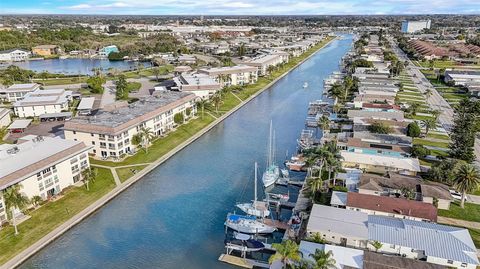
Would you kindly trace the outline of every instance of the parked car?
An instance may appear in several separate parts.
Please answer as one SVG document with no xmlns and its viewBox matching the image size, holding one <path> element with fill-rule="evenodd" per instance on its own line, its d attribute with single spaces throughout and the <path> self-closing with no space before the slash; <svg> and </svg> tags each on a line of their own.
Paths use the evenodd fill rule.
<svg viewBox="0 0 480 269">
<path fill-rule="evenodd" d="M 454 199 L 461 200 L 462 196 L 463 195 L 455 190 L 449 190 L 450 193 Z"/>
</svg>

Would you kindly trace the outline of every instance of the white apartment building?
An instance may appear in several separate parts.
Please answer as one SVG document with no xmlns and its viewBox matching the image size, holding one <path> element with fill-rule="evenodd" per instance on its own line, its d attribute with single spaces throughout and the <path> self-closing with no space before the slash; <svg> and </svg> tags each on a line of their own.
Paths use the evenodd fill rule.
<svg viewBox="0 0 480 269">
<path fill-rule="evenodd" d="M 225 67 L 211 68 L 207 69 L 205 68 L 197 70 L 199 73 L 206 74 L 217 82 L 224 86 L 239 85 L 243 85 L 255 83 L 258 80 L 257 67 L 250 66 L 244 65 L 238 65 L 237 66 Z"/>
<path fill-rule="evenodd" d="M 0 144 L 0 224 L 7 221 L 5 205 L 1 195 L 1 191 L 16 184 L 20 184 L 21 188 L 21 193 L 27 197 L 39 196 L 46 199 L 59 193 L 65 188 L 81 180 L 80 172 L 90 166 L 88 156 L 88 152 L 91 147 L 82 142 L 57 138 L 28 135 L 19 139 L 18 144 Z"/>
<path fill-rule="evenodd" d="M 19 117 L 37 117 L 43 114 L 52 113 L 59 113 L 65 111 L 69 109 L 69 103 L 72 98 L 72 91 L 66 91 L 63 89 L 56 89 L 42 90 L 38 89 L 34 91 L 26 94 L 23 99 L 19 100 L 14 103 L 14 113 Z"/>
<path fill-rule="evenodd" d="M 6 101 L 14 103 L 15 102 L 23 99 L 26 94 L 40 89 L 40 84 L 34 83 L 29 83 L 25 84 L 14 84 L 5 89 L 1 90 L 2 99 L 6 100 Z"/>
<path fill-rule="evenodd" d="M 445 76 L 444 81 L 447 83 L 451 81 L 456 85 L 465 86 L 479 84 L 480 82 L 480 71 L 466 70 L 449 70 L 445 71 Z"/>
<path fill-rule="evenodd" d="M 168 91 L 164 91 L 156 96 L 151 96 L 131 104 L 116 108 L 110 111 L 102 110 L 92 116 L 84 117 L 77 117 L 69 121 L 65 122 L 64 129 L 65 138 L 73 140 L 81 141 L 88 145 L 92 146 L 90 153 L 98 157 L 119 157 L 127 153 L 133 152 L 136 146 L 131 143 L 132 137 L 138 133 L 142 128 L 150 128 L 153 133 L 158 136 L 162 135 L 175 127 L 174 119 L 174 115 L 178 113 L 183 113 L 185 117 L 190 117 L 195 114 L 195 95 L 190 93 Z"/>
<path fill-rule="evenodd" d="M 190 74 L 184 73 L 179 76 L 175 77 L 173 80 L 176 86 L 171 89 L 176 90 L 183 92 L 187 92 L 194 93 L 198 97 L 204 99 L 208 99 L 217 92 L 221 89 L 222 85 L 209 76 L 205 74 Z"/>
<path fill-rule="evenodd" d="M 420 31 L 424 29 L 430 29 L 431 25 L 431 20 L 414 21 L 410 21 L 406 20 L 404 21 L 402 21 L 401 28 L 401 32 L 404 33 L 414 33 Z"/>
<path fill-rule="evenodd" d="M 269 66 L 275 66 L 279 65 L 283 63 L 287 63 L 289 59 L 289 54 L 285 52 L 279 51 L 273 53 L 261 55 L 257 57 L 247 60 L 244 64 L 249 66 L 253 66 L 258 68 L 258 74 L 259 76 L 263 76 L 267 74 Z"/>
<path fill-rule="evenodd" d="M 12 49 L 8 50 L 0 51 L 0 62 L 13 62 L 24 61 L 28 59 L 30 57 L 31 53 L 28 51 L 21 49 Z"/>
</svg>

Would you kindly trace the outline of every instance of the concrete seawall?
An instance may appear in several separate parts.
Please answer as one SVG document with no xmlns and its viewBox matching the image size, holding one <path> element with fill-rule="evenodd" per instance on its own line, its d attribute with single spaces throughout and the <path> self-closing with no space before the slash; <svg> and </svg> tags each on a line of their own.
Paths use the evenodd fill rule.
<svg viewBox="0 0 480 269">
<path fill-rule="evenodd" d="M 64 233 L 89 216 L 93 214 L 104 205 L 142 178 L 148 173 L 177 153 L 202 136 L 245 105 L 262 93 L 304 62 L 312 57 L 319 51 L 336 39 L 336 37 L 325 44 L 316 51 L 301 61 L 289 70 L 271 82 L 263 88 L 239 104 L 234 108 L 214 121 L 194 135 L 185 141 L 178 145 L 173 149 L 118 186 L 86 208 L 68 220 L 11 259 L 0 267 L 1 269 L 14 268 L 18 266 Z"/>
</svg>

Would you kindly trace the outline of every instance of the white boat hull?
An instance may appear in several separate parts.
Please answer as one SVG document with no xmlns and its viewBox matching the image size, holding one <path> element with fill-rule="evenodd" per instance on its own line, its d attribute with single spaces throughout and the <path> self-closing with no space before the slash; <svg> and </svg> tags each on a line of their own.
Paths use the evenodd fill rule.
<svg viewBox="0 0 480 269">
<path fill-rule="evenodd" d="M 241 204 L 238 204 L 237 207 L 247 214 L 250 215 L 263 218 L 267 217 L 270 215 L 270 211 L 269 210 L 265 208 L 264 208 L 259 207 L 261 206 L 255 207 L 253 203 L 245 203 Z"/>
<path fill-rule="evenodd" d="M 242 233 L 251 234 L 267 234 L 272 233 L 277 230 L 275 228 L 267 225 L 255 220 L 251 220 L 244 219 L 237 221 L 235 221 L 235 222 L 227 220 L 225 223 L 226 226 L 231 229 Z"/>
</svg>

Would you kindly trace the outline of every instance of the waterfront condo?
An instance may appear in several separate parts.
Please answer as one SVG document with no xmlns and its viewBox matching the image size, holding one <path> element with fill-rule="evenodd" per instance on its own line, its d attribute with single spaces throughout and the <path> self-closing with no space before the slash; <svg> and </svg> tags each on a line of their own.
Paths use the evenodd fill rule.
<svg viewBox="0 0 480 269">
<path fill-rule="evenodd" d="M 66 122 L 64 128 L 65 138 L 80 141 L 92 146 L 90 153 L 97 157 L 119 157 L 125 154 L 134 152 L 136 146 L 132 144 L 132 137 L 140 132 L 142 128 L 149 128 L 157 136 L 163 135 L 175 127 L 174 119 L 174 115 L 178 113 L 184 114 L 184 118 L 192 117 L 195 113 L 195 102 L 196 98 L 194 94 L 182 92 L 164 91 L 157 95 L 144 98 L 134 103 L 121 105 L 108 110 L 101 110 L 92 116 L 82 117 L 78 117 Z"/>
</svg>

